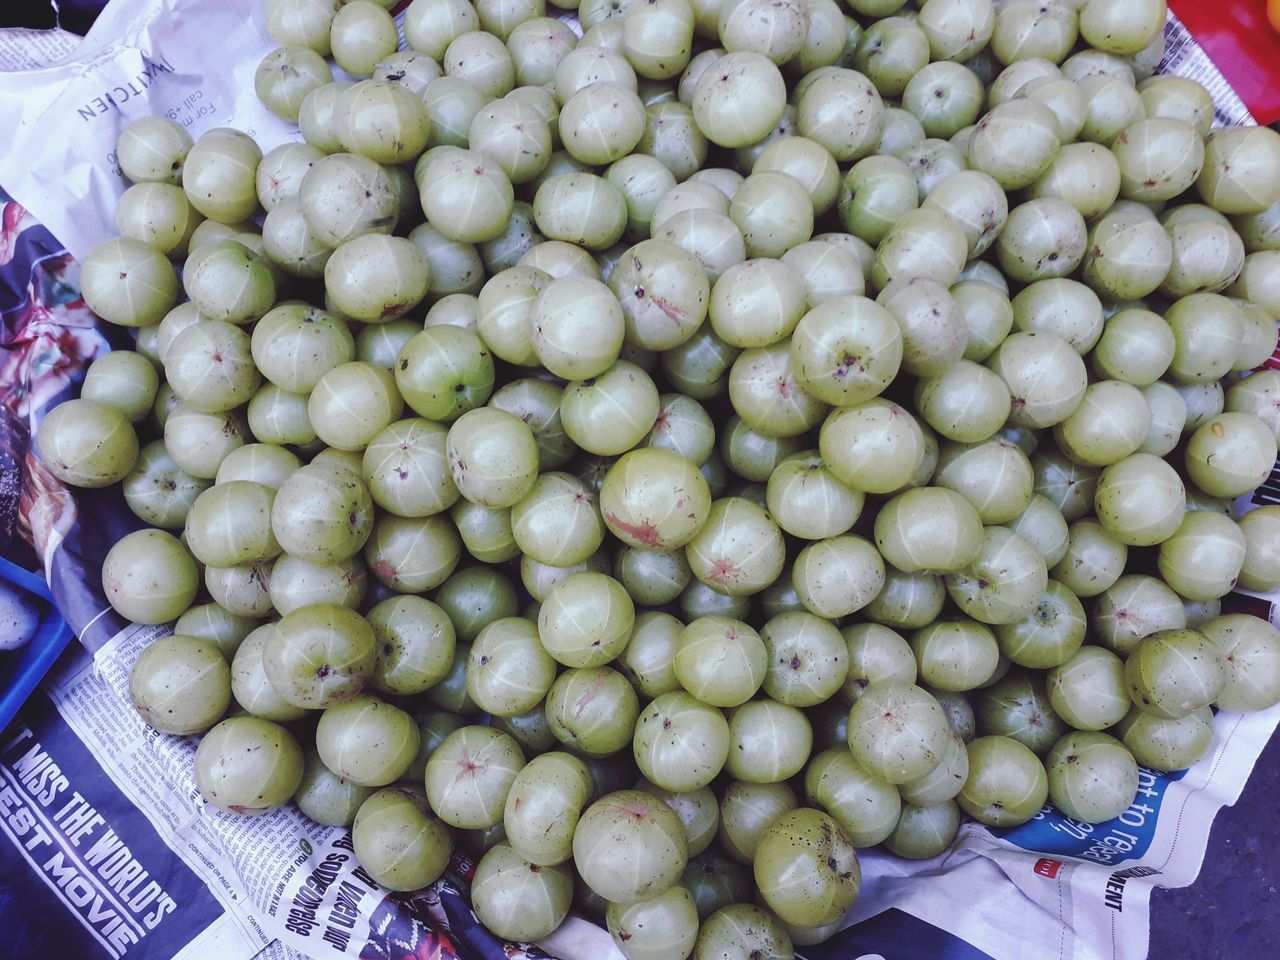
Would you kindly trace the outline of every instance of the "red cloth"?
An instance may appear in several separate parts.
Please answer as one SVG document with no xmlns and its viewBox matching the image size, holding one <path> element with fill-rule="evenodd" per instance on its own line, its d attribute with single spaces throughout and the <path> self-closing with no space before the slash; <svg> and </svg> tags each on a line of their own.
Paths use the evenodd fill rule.
<svg viewBox="0 0 1280 960">
<path fill-rule="evenodd" d="M 1268 124 L 1280 120 L 1280 33 L 1267 21 L 1266 0 L 1169 0 L 1169 5 L 1238 93 L 1260 124 Z"/>
</svg>

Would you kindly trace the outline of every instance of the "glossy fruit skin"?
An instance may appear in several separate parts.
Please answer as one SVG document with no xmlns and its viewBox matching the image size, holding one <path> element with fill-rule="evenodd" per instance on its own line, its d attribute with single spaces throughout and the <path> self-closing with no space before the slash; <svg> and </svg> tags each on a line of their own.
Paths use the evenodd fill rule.
<svg viewBox="0 0 1280 960">
<path fill-rule="evenodd" d="M 1091 466 L 1106 466 L 1138 451 L 1150 432 L 1152 421 L 1150 409 L 1142 393 L 1133 385 L 1117 381 L 1100 381 L 1087 387 L 1080 406 L 1064 421 L 1055 427 L 1055 436 L 1060 447 L 1076 461 Z M 1109 411 L 1105 421 L 1098 415 L 1101 410 Z"/>
<path fill-rule="evenodd" d="M 261 719 L 246 717 L 235 717 L 223 721 L 205 735 L 195 753 L 196 784 L 205 800 L 223 810 L 238 814 L 255 816 L 265 814 L 288 802 L 297 788 L 303 774 L 303 753 L 294 737 L 281 726 Z"/>
<path fill-rule="evenodd" d="M 767 512 L 744 498 L 728 497 L 713 502 L 704 526 L 685 548 L 694 575 L 715 590 L 733 596 L 746 596 L 760 591 L 773 582 L 781 572 L 785 559 L 782 534 Z M 745 549 L 749 543 L 754 548 L 749 551 Z"/>
<path fill-rule="evenodd" d="M 1194 630 L 1161 630 L 1142 639 L 1129 656 L 1125 665 L 1125 679 L 1133 704 L 1145 712 L 1166 719 L 1179 719 L 1208 705 L 1217 699 L 1226 681 L 1221 649 L 1203 634 Z"/>
<path fill-rule="evenodd" d="M 929 859 L 941 853 L 949 847 L 957 832 L 960 824 L 961 812 L 955 801 L 948 800 L 926 806 L 904 804 L 901 815 L 892 833 L 885 841 L 885 847 L 898 856 L 913 860 Z"/>
<path fill-rule="evenodd" d="M 301 465 L 301 460 L 290 450 L 269 444 L 260 443 L 247 445 L 230 452 L 220 465 L 215 481 L 228 482 L 243 480 L 260 484 L 272 490 L 278 490 L 289 475 Z"/>
<path fill-rule="evenodd" d="M 901 785 L 900 790 L 904 802 L 917 806 L 929 806 L 952 800 L 964 786 L 968 776 L 969 767 L 966 741 L 959 734 L 953 733 L 950 745 L 941 763 L 924 777 Z"/>
<path fill-rule="evenodd" d="M 605 757 L 623 750 L 632 738 L 639 710 L 638 699 L 631 685 L 620 673 L 607 667 L 569 669 L 558 677 L 548 692 L 545 707 L 546 717 L 554 736 L 567 746 L 589 757 Z"/>
<path fill-rule="evenodd" d="M 839 481 L 825 465 L 816 451 L 807 451 L 789 456 L 774 468 L 768 479 L 766 491 L 766 507 L 784 532 L 804 539 L 815 540 L 846 533 L 862 513 L 865 497 Z"/>
<path fill-rule="evenodd" d="M 396 188 L 390 176 L 373 160 L 350 153 L 333 153 L 316 162 L 303 178 L 299 197 L 304 218 L 311 231 L 318 240 L 334 248 L 365 233 L 390 233 L 396 224 L 399 201 Z"/>
<path fill-rule="evenodd" d="M 727 267 L 712 288 L 708 314 L 711 330 L 724 343 L 737 348 L 764 347 L 781 341 L 796 329 L 805 311 L 805 293 L 802 277 L 784 261 L 757 257 Z"/>
<path fill-rule="evenodd" d="M 922 679 L 935 689 L 954 692 L 975 689 L 984 683 L 994 674 L 1001 652 L 991 628 L 975 621 L 953 620 L 939 621 L 912 634 L 912 643 Z"/>
<path fill-rule="evenodd" d="M 1226 678 L 1223 688 L 1217 699 L 1218 706 L 1223 709 L 1236 710 L 1264 709 L 1280 698 L 1275 661 L 1276 652 L 1280 650 L 1280 634 L 1267 620 L 1243 614 L 1231 614 L 1214 618 L 1198 628 L 1219 647 L 1222 654 Z"/>
<path fill-rule="evenodd" d="M 707 849 L 715 839 L 719 825 L 719 813 L 718 800 L 710 787 L 700 787 L 694 790 L 685 792 L 672 791 L 661 788 L 642 777 L 636 784 L 636 788 L 662 799 L 680 819 L 685 830 L 690 857 L 700 853 Z"/>
<path fill-rule="evenodd" d="M 480 631 L 491 623 L 508 616 L 514 616 L 517 611 L 517 599 L 514 586 L 504 574 L 484 566 L 469 566 L 456 571 L 436 592 L 434 601 L 443 611 L 453 625 L 456 638 L 464 642 L 473 642 Z"/>
<path fill-rule="evenodd" d="M 490 408 L 478 408 L 462 415 L 450 429 L 447 445 L 450 469 L 454 481 L 462 495 L 471 502 L 490 507 L 510 507 L 529 493 L 536 479 L 537 449 L 531 430 L 520 419 L 502 411 Z"/>
<path fill-rule="evenodd" d="M 204 571 L 204 584 L 214 602 L 236 614 L 256 618 L 266 617 L 272 610 L 269 587 L 272 565 L 268 563 L 255 563 L 226 568 L 207 567 Z"/>
<path fill-rule="evenodd" d="M 886 238 L 894 240 L 908 252 L 919 251 L 921 259 L 932 246 L 929 242 L 933 228 L 942 226 L 952 248 L 949 265 L 931 275 L 915 275 L 920 266 L 909 262 L 894 265 L 904 276 L 883 283 L 876 302 L 887 309 L 899 324 L 903 339 L 902 369 L 909 374 L 920 377 L 940 376 L 963 355 L 968 337 L 963 315 L 946 286 L 958 276 L 964 241 L 963 233 L 941 211 L 921 210 L 914 215 L 915 222 L 909 225 L 899 224 L 900 233 Z"/>
<path fill-rule="evenodd" d="M 658 389 L 646 371 L 626 360 L 618 360 L 599 377 L 571 384 L 565 389 L 560 406 L 561 421 L 568 437 L 583 450 L 598 456 L 615 456 L 624 453 L 640 443 L 656 423 L 660 411 Z"/>
<path fill-rule="evenodd" d="M 843 742 L 814 755 L 805 773 L 804 792 L 807 803 L 824 809 L 858 847 L 872 846 L 884 840 L 893 830 L 901 809 L 901 799 L 895 786 L 866 771 L 853 757 Z"/>
<path fill-rule="evenodd" d="M 1134 707 L 1113 730 L 1142 766 L 1158 771 L 1169 772 L 1190 767 L 1211 748 L 1214 740 L 1214 716 L 1210 708 L 1202 708 L 1177 719 L 1162 718 Z"/>
<path fill-rule="evenodd" d="M 418 752 L 410 766 L 405 778 L 416 781 L 424 778 L 426 762 L 448 735 L 468 723 L 465 717 L 443 710 L 431 709 L 429 704 L 422 704 L 414 712 L 414 718 L 419 728 L 420 738 Z"/>
<path fill-rule="evenodd" d="M 378 689 L 391 694 L 411 694 L 425 691 L 443 679 L 452 665 L 456 647 L 456 634 L 448 615 L 437 605 L 419 597 L 401 596 L 384 600 L 369 610 L 366 617 L 374 632 L 378 657 L 371 684 Z"/>
<path fill-rule="evenodd" d="M 256 169 L 262 158 L 262 152 L 252 138 L 239 131 L 224 127 L 206 131 L 188 152 L 182 171 L 182 186 L 193 206 L 211 220 L 226 223 L 236 223 L 246 220 L 257 208 L 256 183 Z"/>
<path fill-rule="evenodd" d="M 720 711 L 696 700 L 685 692 L 672 692 L 658 696 L 640 712 L 635 727 L 633 754 L 641 773 L 659 788 L 676 792 L 689 792 L 705 787 L 719 774 L 728 758 L 730 743 L 729 725 Z"/>
<path fill-rule="evenodd" d="M 158 372 L 150 359 L 140 353 L 127 350 L 114 350 L 98 358 L 88 367 L 81 389 L 81 398 L 112 406 L 119 410 L 132 422 L 143 420 L 150 411 L 154 403 L 159 384 Z"/>
<path fill-rule="evenodd" d="M 74 486 L 93 488 L 108 486 L 123 479 L 133 468 L 138 456 L 138 439 L 131 424 L 118 410 L 86 400 L 71 400 L 56 407 L 45 417 L 36 436 L 36 445 L 43 462 L 58 479 Z"/>
<path fill-rule="evenodd" d="M 417 418 L 405 418 L 391 424 L 371 439 L 363 454 L 361 474 L 374 503 L 397 516 L 408 517 L 429 516 L 446 510 L 459 500 L 460 495 L 448 469 L 445 448 L 447 430 L 444 425 Z"/>
<path fill-rule="evenodd" d="M 231 662 L 231 684 L 233 697 L 238 705 L 251 715 L 275 722 L 286 722 L 296 720 L 305 715 L 306 709 L 289 703 L 273 687 L 266 673 L 263 655 L 267 640 L 276 632 L 275 623 L 265 623 L 250 632 L 240 644 Z"/>
<path fill-rule="evenodd" d="M 271 530 L 270 518 L 275 492 L 268 487 L 248 481 L 228 481 L 203 492 L 192 505 L 186 520 L 187 545 L 197 560 L 206 565 L 224 567 L 273 559 L 281 550 Z"/>
<path fill-rule="evenodd" d="M 363 601 L 368 585 L 367 569 L 363 559 L 357 556 L 338 564 L 315 564 L 282 554 L 271 564 L 268 591 L 271 603 L 277 613 L 283 616 L 299 608 L 316 603 L 331 602 L 355 609 Z"/>
<path fill-rule="evenodd" d="M 763 683 L 766 669 L 767 655 L 765 645 L 757 631 L 741 621 L 725 616 L 711 615 L 696 618 L 684 627 L 676 641 L 673 667 L 676 678 L 682 687 L 702 702 L 719 707 L 735 707 L 749 700 Z"/>
<path fill-rule="evenodd" d="M 885 581 L 885 570 L 883 561 L 873 545 L 863 537 L 846 535 L 810 543 L 798 554 L 792 569 L 792 579 L 798 596 L 805 608 L 816 615 L 830 619 L 846 616 L 866 606 L 880 593 Z"/>
<path fill-rule="evenodd" d="M 113 323 L 129 327 L 147 327 L 159 322 L 172 307 L 177 297 L 178 281 L 173 267 L 161 251 L 148 243 L 126 237 L 120 237 L 102 242 L 87 255 L 82 266 L 80 283 L 86 302 L 94 312 Z"/>
<path fill-rule="evenodd" d="M 985 528 L 981 552 L 972 564 L 946 578 L 948 593 L 961 609 L 976 620 L 995 625 L 1014 623 L 1031 613 L 1047 587 L 1048 580 L 1043 558 L 1019 535 L 1006 528 L 995 526 Z"/>
<path fill-rule="evenodd" d="M 473 903 L 477 916 L 494 934 L 505 939 L 523 941 L 541 939 L 555 930 L 566 916 L 571 903 L 573 881 L 572 872 L 565 866 L 537 866 L 526 861 L 506 843 L 499 843 L 486 852 L 477 866 L 473 883 Z"/>
<path fill-rule="evenodd" d="M 848 673 L 848 651 L 843 637 L 835 627 L 821 618 L 806 612 L 790 611 L 773 617 L 764 624 L 760 634 L 768 657 L 763 689 L 772 699 L 792 706 L 809 707 L 825 702 L 843 686 Z"/>
<path fill-rule="evenodd" d="M 1210 496 L 1234 497 L 1249 491 L 1269 473 L 1276 457 L 1271 452 L 1274 442 L 1272 433 L 1260 420 L 1248 414 L 1222 413 L 1198 427 L 1188 443 L 1186 457 L 1187 471 L 1193 483 Z"/>
<path fill-rule="evenodd" d="M 439 586 L 454 572 L 461 555 L 460 537 L 451 520 L 441 515 L 422 518 L 402 518 L 384 514 L 376 523 L 363 552 L 364 557 L 373 576 L 381 583 L 392 590 L 403 593 L 423 592 Z"/>
<path fill-rule="evenodd" d="M 1060 509 L 1043 495 L 1036 494 L 1023 512 L 1011 522 L 1011 528 L 1029 542 L 1045 560 L 1047 567 L 1059 564 L 1069 547 L 1069 531 L 1067 522 Z"/>
<path fill-rule="evenodd" d="M 316 730 L 316 746 L 322 760 L 335 774 L 360 786 L 379 787 L 388 785 L 405 774 L 418 751 L 420 736 L 417 726 L 407 713 L 372 696 L 362 695 L 327 708 L 322 714 Z"/>
<path fill-rule="evenodd" d="M 309 392 L 327 371 L 340 364 L 355 359 L 354 339 L 344 323 L 324 311 L 300 304 L 282 304 L 270 310 L 255 326 L 251 339 L 251 350 L 255 364 L 269 381 L 291 392 Z"/>
<path fill-rule="evenodd" d="M 1051 668 L 1065 661 L 1079 649 L 1085 638 L 1086 620 L 1084 608 L 1074 593 L 1056 581 L 1050 580 L 1045 594 L 1028 617 L 1014 624 L 1003 625 L 996 627 L 996 635 L 1001 645 L 1001 652 L 1019 666 L 1042 669 Z"/>
<path fill-rule="evenodd" d="M 1070 345 L 1056 334 L 1028 332 L 1011 334 L 995 351 L 988 360 L 988 366 L 1004 380 L 1010 389 L 1012 404 L 1010 419 L 1016 425 L 1041 428 L 1055 425 L 1065 419 L 1078 407 L 1087 386 L 1087 372 L 1082 361 Z"/>
<path fill-rule="evenodd" d="M 689 859 L 688 865 L 680 883 L 689 890 L 693 898 L 700 922 L 717 910 L 749 895 L 751 881 L 749 868 L 713 848 Z"/>
<path fill-rule="evenodd" d="M 961 808 L 980 822 L 992 826 L 1012 826 L 1027 821 L 1040 810 L 1048 796 L 1048 780 L 1040 760 L 1025 746 L 1006 737 L 988 736 L 969 743 L 970 775 L 957 800 Z"/>
<path fill-rule="evenodd" d="M 1123 662 L 1109 650 L 1089 645 L 1081 648 L 1068 660 L 1048 671 L 1046 682 L 1050 703 L 1055 712 L 1074 728 L 1084 730 L 1102 730 L 1121 720 L 1131 707 L 1124 681 Z"/>
<path fill-rule="evenodd" d="M 1165 629 L 1180 629 L 1186 626 L 1186 613 L 1181 599 L 1162 581 L 1152 577 L 1135 574 L 1122 577 L 1095 600 L 1090 621 L 1101 643 L 1118 654 L 1127 656 L 1143 637 Z"/>
<path fill-rule="evenodd" d="M 634 604 L 618 582 L 604 574 L 592 572 L 576 572 L 569 575 L 546 595 L 538 615 L 538 632 L 546 651 L 561 664 L 574 668 L 600 667 L 614 659 L 626 646 L 635 618 Z"/>
<path fill-rule="evenodd" d="M 407 786 L 391 786 L 374 793 L 361 806 L 352 826 L 354 852 L 364 868 L 382 885 L 393 890 L 416 890 L 434 881 L 443 873 L 453 848 L 453 839 L 446 827 L 432 815 L 425 796 L 420 788 Z"/>
<path fill-rule="evenodd" d="M 202 320 L 178 334 L 165 351 L 165 363 L 172 364 L 175 348 L 194 329 L 202 329 L 201 323 L 215 321 L 214 325 L 202 328 L 218 338 L 211 344 L 219 349 L 207 355 L 217 364 L 233 358 L 242 363 L 243 340 L 220 326 L 223 322 L 238 325 L 251 323 L 267 313 L 275 302 L 277 287 L 269 262 L 235 239 L 200 244 L 187 258 L 183 279 L 184 288 L 191 301 L 200 312 Z M 166 372 L 172 380 L 177 378 L 168 366 Z M 188 375 L 202 373 L 197 369 L 192 369 Z"/>
<path fill-rule="evenodd" d="M 837 477 L 853 489 L 872 494 L 890 494 L 908 484 L 923 459 L 923 437 L 918 424 L 912 416 L 896 404 L 877 398 L 855 407 L 837 408 L 824 422 L 819 435 L 819 449 L 823 460 Z"/>
<path fill-rule="evenodd" d="M 136 623 L 157 624 L 176 619 L 190 607 L 199 586 L 199 577 L 196 560 L 177 538 L 163 531 L 147 529 L 132 532 L 115 543 L 103 561 L 102 588 L 107 600 L 120 615 Z"/>
<path fill-rule="evenodd" d="M 466 667 L 468 695 L 483 709 L 497 717 L 508 717 L 525 713 L 539 706 L 554 680 L 556 668 L 555 662 L 540 645 L 536 624 L 520 617 L 505 617 L 490 623 L 475 637 Z"/>
<path fill-rule="evenodd" d="M 359 809 L 374 790 L 368 787 L 362 787 L 341 778 L 329 771 L 317 753 L 309 752 L 306 757 L 306 764 L 302 778 L 294 797 L 294 802 L 302 813 L 318 823 L 333 826 L 350 827 Z"/>
<path fill-rule="evenodd" d="M 213 641 L 176 634 L 151 643 L 135 661 L 129 675 L 129 693 L 134 706 L 149 725 L 163 733 L 185 735 L 202 732 L 214 725 L 225 713 L 231 698 L 231 671 L 226 659 Z"/>
<path fill-rule="evenodd" d="M 606 795 L 594 803 L 583 813 L 573 840 L 574 863 L 583 879 L 596 893 L 615 903 L 630 903 L 659 894 L 677 882 L 687 863 L 687 845 L 683 827 L 675 814 L 661 800 L 639 791 L 625 790 Z"/>
<path fill-rule="evenodd" d="M 910 645 L 898 632 L 884 625 L 872 623 L 851 625 L 842 630 L 848 648 L 849 658 L 848 678 L 841 692 L 843 699 L 851 703 L 859 699 L 874 681 L 888 680 L 914 684 L 918 670 L 916 660 Z"/>
<path fill-rule="evenodd" d="M 942 761 L 951 735 L 944 711 L 932 696 L 915 684 L 896 682 L 873 683 L 861 696 L 850 711 L 848 734 L 850 748 L 856 761 L 869 773 L 889 783 L 898 784 L 926 775 Z"/>
<path fill-rule="evenodd" d="M 782 815 L 766 829 L 757 846 L 754 868 L 756 882 L 766 902 L 784 922 L 799 926 L 821 926 L 838 919 L 856 900 L 860 886 L 861 872 L 852 841 L 829 816 L 818 811 L 802 809 Z"/>
<path fill-rule="evenodd" d="M 721 817 L 718 837 L 723 848 L 734 860 L 748 865 L 752 862 L 759 837 L 767 826 L 780 815 L 799 806 L 795 792 L 785 782 L 758 784 L 735 779 L 726 785 L 720 796 Z"/>
<path fill-rule="evenodd" d="M 1092 823 L 1106 822 L 1122 814 L 1136 799 L 1139 784 L 1137 763 L 1125 747 L 1113 737 L 1099 733 L 1073 733 L 1061 738 L 1046 758 L 1050 801 L 1066 815 L 1074 819 Z"/>
<path fill-rule="evenodd" d="M 1136 453 L 1104 469 L 1099 479 L 1094 501 L 1098 518 L 1104 529 L 1114 537 L 1129 546 L 1151 546 L 1168 538 L 1181 522 L 1185 498 L 1185 487 L 1171 466 L 1150 454 Z"/>
<path fill-rule="evenodd" d="M 182 469 L 169 454 L 162 439 L 153 441 L 142 448 L 132 469 L 121 483 L 126 504 L 139 519 L 156 527 L 171 530 L 181 529 L 194 499 L 209 486 L 209 482 L 192 476 Z"/>
<path fill-rule="evenodd" d="M 1162 578 L 1184 598 L 1197 601 L 1212 601 L 1228 593 L 1235 585 L 1241 572 L 1247 547 L 1245 537 L 1238 524 L 1229 517 L 1210 510 L 1194 510 L 1189 512 L 1173 535 L 1160 546 L 1156 564 Z"/>
<path fill-rule="evenodd" d="M 216 645 L 226 661 L 230 662 L 241 644 L 254 629 L 261 625 L 259 620 L 234 614 L 213 602 L 193 605 L 174 623 L 174 634 L 189 636 L 210 641 Z"/>
<path fill-rule="evenodd" d="M 485 829 L 502 821 L 505 802 L 515 776 L 524 765 L 524 754 L 513 737 L 487 727 L 466 726 L 448 735 L 427 761 L 426 774 L 427 795 L 432 809 L 446 824 L 462 829 Z"/>
<path fill-rule="evenodd" d="M 687 956 L 696 941 L 699 917 L 694 897 L 684 885 L 677 884 L 657 896 L 628 905 L 610 904 L 606 912 L 606 923 L 615 943 L 628 960 L 659 960 L 674 956 Z"/>
<path fill-rule="evenodd" d="M 298 609 L 282 619 L 267 639 L 263 654 L 264 667 L 273 688 L 290 704 L 311 709 L 323 708 L 350 698 L 359 693 L 373 672 L 376 657 L 374 632 L 366 620 L 348 608 L 332 604 L 317 604 Z"/>
<path fill-rule="evenodd" d="M 534 217 L 540 231 L 548 238 L 595 250 L 605 249 L 618 241 L 625 229 L 627 218 L 625 197 L 621 190 L 605 179 L 586 172 L 574 172 L 553 176 L 541 183 L 534 197 Z"/>
<path fill-rule="evenodd" d="M 982 520 L 968 500 L 953 490 L 935 487 L 921 487 L 898 495 L 886 503 L 876 515 L 876 546 L 889 563 L 903 572 L 919 572 L 950 573 L 963 568 L 975 559 L 981 547 Z"/>
<path fill-rule="evenodd" d="M 646 606 L 660 605 L 677 599 L 694 578 L 682 551 L 665 552 L 625 547 L 615 555 L 614 575 L 633 598 Z"/>
<path fill-rule="evenodd" d="M 568 753 L 550 752 L 537 756 L 516 774 L 505 802 L 503 821 L 508 841 L 521 856 L 535 864 L 552 865 L 570 860 L 572 854 L 572 838 L 581 812 L 589 800 L 593 789 L 590 775 L 582 761 Z"/>
<path fill-rule="evenodd" d="M 665 693 L 674 692 L 682 689 L 674 672 L 674 653 L 678 636 L 685 624 L 673 615 L 658 611 L 645 611 L 638 616 L 625 650 L 615 662 L 616 667 L 636 688 L 640 695 L 653 698 Z"/>
<path fill-rule="evenodd" d="M 1049 571 L 1051 576 L 1082 598 L 1095 596 L 1112 586 L 1123 572 L 1127 556 L 1127 547 L 1107 533 L 1095 520 L 1082 520 L 1069 526 L 1067 548 L 1061 559 Z"/>
<path fill-rule="evenodd" d="M 1012 669 L 973 694 L 973 701 L 977 730 L 980 734 L 1002 736 L 1016 741 L 1042 757 L 1059 737 L 1068 732 L 1066 724 L 1055 714 L 1038 675 L 1027 671 Z"/>
<path fill-rule="evenodd" d="M 683 547 L 696 536 L 706 522 L 711 508 L 711 497 L 708 485 L 694 463 L 678 453 L 657 448 L 642 448 L 625 453 L 609 469 L 600 488 L 600 509 L 606 525 L 612 533 L 625 543 L 638 548 L 669 551 Z"/>
<path fill-rule="evenodd" d="M 155 182 L 176 184 L 181 182 L 182 164 L 193 143 L 189 133 L 180 125 L 162 117 L 143 116 L 130 123 L 122 132 L 116 144 L 117 159 L 125 176 L 134 183 Z"/>
<path fill-rule="evenodd" d="M 404 401 L 390 373 L 370 363 L 356 361 L 337 366 L 323 375 L 308 398 L 307 411 L 311 424 L 319 438 L 332 448 L 354 452 L 362 451 L 384 429 L 400 417 L 404 408 Z M 363 402 L 357 410 L 348 399 L 353 395 L 362 397 Z"/>
<path fill-rule="evenodd" d="M 1019 447 L 1000 436 L 979 443 L 973 444 L 944 443 L 940 448 L 934 478 L 939 486 L 959 493 L 973 505 L 983 523 L 990 525 L 1010 523 L 1023 513 L 1031 503 L 1034 487 L 1033 466 Z"/>
<path fill-rule="evenodd" d="M 459 327 L 443 326 L 430 328 L 414 335 L 400 350 L 394 368 L 396 383 L 408 406 L 427 420 L 450 423 L 469 410 L 484 404 L 493 391 L 495 379 L 492 356 L 474 332 Z"/>
<path fill-rule="evenodd" d="M 786 86 L 779 71 L 767 58 L 753 51 L 741 51 L 728 54 L 717 61 L 717 70 L 705 72 L 696 85 L 691 106 L 696 123 L 709 140 L 721 146 L 733 148 L 746 146 L 759 140 L 781 116 L 786 102 Z M 745 114 L 733 108 L 735 98 L 749 99 L 757 105 L 757 109 Z"/>
<path fill-rule="evenodd" d="M 785 960 L 795 956 L 792 942 L 785 929 L 772 915 L 749 903 L 734 903 L 715 912 L 704 920 L 698 934 L 691 960 L 734 960 L 739 957 L 757 955 L 763 960 Z"/>
<path fill-rule="evenodd" d="M 1197 187 L 1203 199 L 1222 212 L 1229 214 L 1246 214 L 1260 212 L 1275 201 L 1278 188 L 1275 163 L 1277 143 L 1264 129 L 1260 135 L 1243 129 L 1238 132 L 1213 131 L 1206 137 L 1204 167 L 1197 181 Z"/>
<path fill-rule="evenodd" d="M 1165 318 L 1173 331 L 1175 344 L 1174 355 L 1168 371 L 1171 380 L 1181 383 L 1208 383 L 1224 375 L 1233 365 L 1243 329 L 1242 313 L 1236 305 L 1218 294 L 1201 292 L 1187 295 L 1174 302 L 1165 313 Z"/>
<path fill-rule="evenodd" d="M 368 539 L 373 527 L 373 505 L 368 490 L 357 473 L 343 468 L 312 463 L 296 471 L 277 491 L 272 507 L 272 531 L 281 547 L 291 555 L 322 564 L 340 562 L 355 555 Z"/>
</svg>

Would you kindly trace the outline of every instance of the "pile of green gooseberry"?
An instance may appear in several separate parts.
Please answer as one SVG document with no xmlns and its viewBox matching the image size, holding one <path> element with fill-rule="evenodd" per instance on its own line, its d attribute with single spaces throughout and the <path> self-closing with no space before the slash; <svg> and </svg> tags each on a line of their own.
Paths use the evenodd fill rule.
<svg viewBox="0 0 1280 960">
<path fill-rule="evenodd" d="M 1153 73 L 1163 48 L 1164 0 L 780 0 L 573 0 L 582 36 L 536 0 L 413 0 L 399 36 L 385 2 L 266 0 L 273 50 L 257 69 L 257 96 L 302 136 L 267 153 L 232 128 L 191 136 L 165 118 L 136 119 L 120 136 L 119 232 L 82 261 L 84 301 L 106 321 L 136 330 L 136 349 L 108 352 L 89 367 L 80 396 L 51 410 L 36 436 L 44 467 L 77 488 L 117 485 L 144 528 L 113 545 L 101 570 L 106 599 L 129 621 L 176 626 L 137 657 L 129 689 L 140 716 L 163 734 L 200 735 L 195 780 L 210 806 L 259 815 L 289 802 L 320 823 L 351 827 L 359 862 L 390 890 L 415 890 L 439 878 L 456 846 L 478 858 L 471 892 L 477 917 L 499 937 L 529 942 L 550 936 L 572 908 L 603 922 L 628 960 L 782 958 L 832 935 L 859 893 L 858 847 L 929 859 L 949 847 L 966 816 L 993 828 L 1020 825 L 1050 803 L 1069 818 L 1102 823 L 1133 803 L 1140 771 L 1185 769 L 1211 747 L 1214 709 L 1250 712 L 1280 701 L 1280 633 L 1266 620 L 1221 609 L 1227 593 L 1280 589 L 1280 508 L 1244 502 L 1272 472 L 1280 429 L 1280 372 L 1269 368 L 1280 310 L 1280 135 L 1263 127 L 1212 128 L 1215 105 L 1197 82 Z"/>
</svg>

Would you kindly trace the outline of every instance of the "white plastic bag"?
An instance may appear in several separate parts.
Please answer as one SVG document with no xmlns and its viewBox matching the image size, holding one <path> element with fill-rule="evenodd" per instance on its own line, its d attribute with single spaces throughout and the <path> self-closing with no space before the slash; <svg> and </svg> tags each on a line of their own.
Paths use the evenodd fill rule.
<svg viewBox="0 0 1280 960">
<path fill-rule="evenodd" d="M 82 42 L 65 32 L 0 31 L 0 118 L 9 140 L 0 154 L 0 184 L 50 229 L 79 258 L 116 233 L 112 218 L 116 199 L 128 185 L 116 164 L 115 144 L 121 130 L 132 120 L 150 114 L 166 116 L 186 127 L 194 138 L 213 127 L 232 126 L 252 135 L 265 151 L 298 135 L 296 128 L 273 116 L 254 95 L 253 75 L 262 57 L 274 46 L 266 31 L 259 0 L 116 0 L 110 2 Z"/>
</svg>

